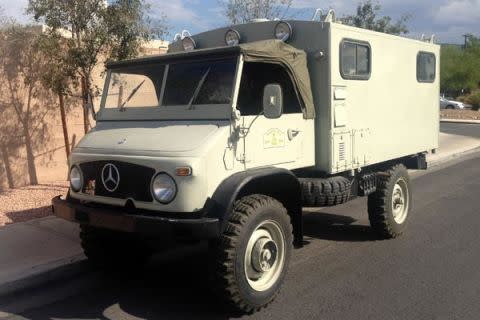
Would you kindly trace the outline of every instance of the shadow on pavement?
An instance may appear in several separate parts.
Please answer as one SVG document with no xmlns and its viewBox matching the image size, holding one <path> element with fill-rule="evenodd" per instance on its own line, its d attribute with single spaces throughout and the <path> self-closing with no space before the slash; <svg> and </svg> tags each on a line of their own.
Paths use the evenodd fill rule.
<svg viewBox="0 0 480 320">
<path fill-rule="evenodd" d="M 7 223 L 8 224 L 20 222 L 25 222 L 33 219 L 46 217 L 47 216 L 52 215 L 52 209 L 51 205 L 41 207 L 22 210 L 18 211 L 6 212 L 5 215 L 12 221 Z"/>
<path fill-rule="evenodd" d="M 47 306 L 25 312 L 17 313 L 12 310 L 0 310 L 10 312 L 27 319 L 45 320 L 50 319 L 177 319 L 229 319 L 243 316 L 225 306 L 212 292 L 208 275 L 207 252 L 207 246 L 202 244 L 194 247 L 180 248 L 171 254 L 157 256 L 144 268 L 140 270 L 119 271 L 115 270 L 104 271 L 95 275 L 94 280 L 74 296 Z"/>
<path fill-rule="evenodd" d="M 345 216 L 322 212 L 306 212 L 304 215 L 304 233 L 306 237 L 343 242 L 353 242 L 374 241 L 379 240 L 378 236 L 373 232 L 369 226 L 354 224 L 357 220 L 349 216 Z"/>
<path fill-rule="evenodd" d="M 74 292 L 72 297 L 66 298 L 62 295 L 63 300 L 37 309 L 17 314 L 27 319 L 136 319 L 225 319 L 241 317 L 243 315 L 233 311 L 222 303 L 212 292 L 208 272 L 208 250 L 206 244 L 176 248 L 169 253 L 156 256 L 144 269 L 123 271 L 108 270 L 96 275 L 90 284 L 85 284 L 82 290 Z M 367 226 L 355 225 L 356 220 L 350 217 L 320 212 L 311 213 L 305 212 L 305 233 L 307 237 L 337 241 L 372 241 L 377 239 Z M 49 291 L 56 290 L 49 285 Z"/>
</svg>

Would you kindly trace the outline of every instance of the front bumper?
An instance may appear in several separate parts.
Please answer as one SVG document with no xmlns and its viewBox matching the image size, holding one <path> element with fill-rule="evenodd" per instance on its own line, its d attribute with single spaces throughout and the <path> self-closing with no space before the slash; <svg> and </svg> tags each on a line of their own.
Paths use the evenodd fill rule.
<svg viewBox="0 0 480 320">
<path fill-rule="evenodd" d="M 63 199 L 59 196 L 52 199 L 52 205 L 54 214 L 60 218 L 70 221 L 90 225 L 95 227 L 114 230 L 124 232 L 145 234 L 145 235 L 188 239 L 195 240 L 213 239 L 219 237 L 219 220 L 215 218 L 208 218 L 204 217 L 179 219 L 179 218 L 162 217 L 157 213 L 153 215 L 133 214 L 122 208 L 112 208 L 96 207 Z"/>
</svg>

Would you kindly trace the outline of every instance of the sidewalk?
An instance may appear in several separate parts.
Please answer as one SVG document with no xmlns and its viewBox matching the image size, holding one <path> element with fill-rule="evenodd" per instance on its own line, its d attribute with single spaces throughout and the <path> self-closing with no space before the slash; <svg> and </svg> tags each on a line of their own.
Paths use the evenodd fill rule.
<svg viewBox="0 0 480 320">
<path fill-rule="evenodd" d="M 42 285 L 50 281 L 56 281 L 75 276 L 88 270 L 79 242 L 78 233 L 78 226 L 69 222 L 53 217 L 47 217 L 26 222 L 8 225 L 0 229 L 0 296 L 9 294 L 25 289 Z M 429 166 L 434 167 L 446 162 L 474 152 L 480 151 L 480 139 L 448 134 L 440 133 L 440 146 L 437 153 L 428 155 L 427 159 Z"/>
<path fill-rule="evenodd" d="M 427 160 L 430 166 L 435 166 L 446 162 L 462 156 L 475 151 L 476 150 L 480 151 L 480 139 L 469 137 L 444 133 L 440 133 L 439 148 L 436 154 L 428 154 Z M 480 131 L 480 125 L 479 128 Z"/>
<path fill-rule="evenodd" d="M 83 268 L 78 262 L 85 260 L 78 238 L 78 226 L 52 216 L 21 223 L 11 224 L 0 229 L 0 296 L 33 286 L 40 285 L 53 279 L 57 279 L 73 274 Z"/>
</svg>

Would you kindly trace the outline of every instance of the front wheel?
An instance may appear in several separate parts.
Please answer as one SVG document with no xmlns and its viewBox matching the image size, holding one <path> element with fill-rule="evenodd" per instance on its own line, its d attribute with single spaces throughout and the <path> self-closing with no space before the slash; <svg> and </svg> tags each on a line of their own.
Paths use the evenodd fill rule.
<svg viewBox="0 0 480 320">
<path fill-rule="evenodd" d="M 239 200 L 235 204 L 233 212 L 226 228 L 219 241 L 213 245 L 215 256 L 212 274 L 219 294 L 224 297 L 236 308 L 245 312 L 254 312 L 265 306 L 272 301 L 278 293 L 286 275 L 293 247 L 292 226 L 287 211 L 280 202 L 270 197 L 262 195 L 250 195 Z"/>
<path fill-rule="evenodd" d="M 369 196 L 368 201 L 368 213 L 371 226 L 378 234 L 384 238 L 394 238 L 402 234 L 406 227 L 411 209 L 411 187 L 408 172 L 404 165 L 396 165 L 389 170 L 377 174 L 377 191 Z"/>
</svg>

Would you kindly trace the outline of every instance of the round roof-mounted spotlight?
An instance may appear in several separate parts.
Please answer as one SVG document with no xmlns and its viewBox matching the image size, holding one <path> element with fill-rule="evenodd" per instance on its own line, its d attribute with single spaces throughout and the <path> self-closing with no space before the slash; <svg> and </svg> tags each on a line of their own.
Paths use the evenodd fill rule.
<svg viewBox="0 0 480 320">
<path fill-rule="evenodd" d="M 196 50 L 196 45 L 195 41 L 192 37 L 188 36 L 182 39 L 182 44 L 185 51 L 193 51 L 195 48 Z"/>
<path fill-rule="evenodd" d="M 241 37 L 238 31 L 234 30 L 235 29 L 231 29 L 227 31 L 225 35 L 225 42 L 227 46 L 235 46 L 239 45 L 240 41 L 241 41 Z"/>
<path fill-rule="evenodd" d="M 284 42 L 288 41 L 291 37 L 293 33 L 293 30 L 291 26 L 288 22 L 282 21 L 276 25 L 275 30 L 275 38 Z"/>
</svg>

